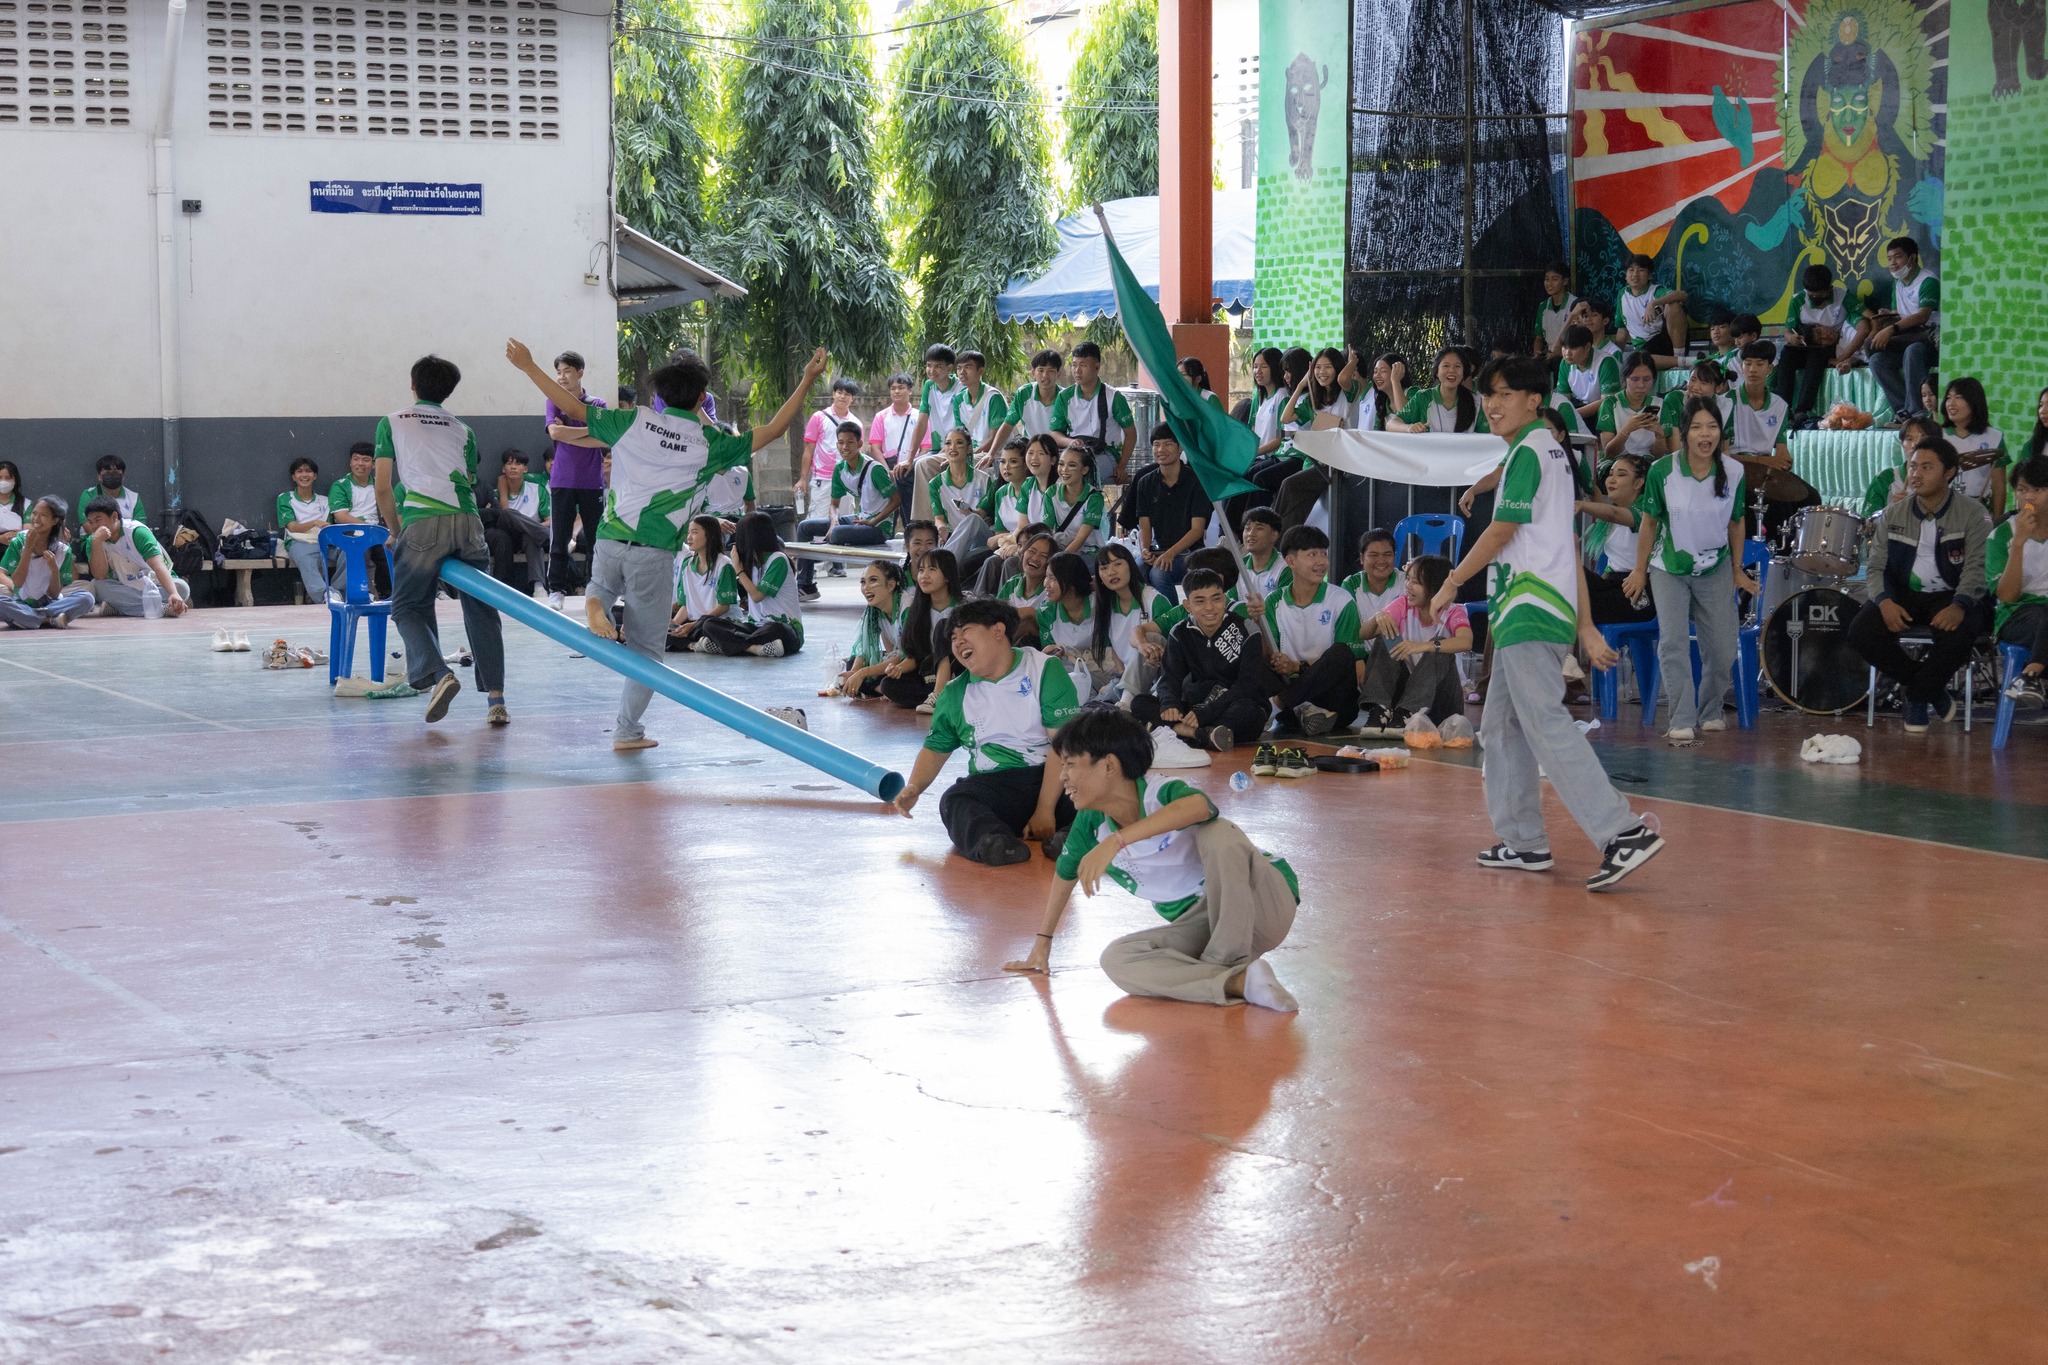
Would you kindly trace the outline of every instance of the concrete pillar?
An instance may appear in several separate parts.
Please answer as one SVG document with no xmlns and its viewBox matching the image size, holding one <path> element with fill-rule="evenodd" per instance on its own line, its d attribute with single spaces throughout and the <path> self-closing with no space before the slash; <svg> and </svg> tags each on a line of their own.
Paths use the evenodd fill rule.
<svg viewBox="0 0 2048 1365">
<path fill-rule="evenodd" d="M 1160 114 L 1161 310 L 1172 331 L 1178 355 L 1200 357 L 1218 391 L 1229 405 L 1229 328 L 1214 319 L 1211 71 L 1212 63 L 1211 0 L 1160 0 L 1161 103 Z"/>
</svg>

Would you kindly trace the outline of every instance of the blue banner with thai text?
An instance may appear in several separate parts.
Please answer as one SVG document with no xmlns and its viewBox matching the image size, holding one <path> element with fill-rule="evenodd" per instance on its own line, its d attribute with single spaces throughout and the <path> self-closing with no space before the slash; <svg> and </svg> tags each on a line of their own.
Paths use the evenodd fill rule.
<svg viewBox="0 0 2048 1365">
<path fill-rule="evenodd" d="M 483 212 L 483 185 L 467 184 L 327 180 L 310 182 L 311 210 L 317 213 L 359 213 L 428 216 L 481 216 Z"/>
</svg>

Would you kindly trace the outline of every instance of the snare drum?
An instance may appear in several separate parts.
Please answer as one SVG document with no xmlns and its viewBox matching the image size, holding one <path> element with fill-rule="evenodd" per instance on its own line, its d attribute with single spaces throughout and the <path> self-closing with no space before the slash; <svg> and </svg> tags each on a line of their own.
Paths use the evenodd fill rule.
<svg viewBox="0 0 2048 1365">
<path fill-rule="evenodd" d="M 1839 714 L 1862 703 L 1869 690 L 1869 663 L 1849 644 L 1849 627 L 1862 604 L 1848 593 L 1825 586 L 1794 593 L 1771 611 L 1763 634 L 1762 653 L 1763 672 L 1773 691 L 1798 709 L 1813 714 Z"/>
<path fill-rule="evenodd" d="M 1841 508 L 1823 506 L 1804 509 L 1792 520 L 1792 551 L 1790 557 L 1793 566 L 1809 573 L 1831 578 L 1845 578 L 1858 571 L 1865 524 L 1858 516 Z"/>
</svg>

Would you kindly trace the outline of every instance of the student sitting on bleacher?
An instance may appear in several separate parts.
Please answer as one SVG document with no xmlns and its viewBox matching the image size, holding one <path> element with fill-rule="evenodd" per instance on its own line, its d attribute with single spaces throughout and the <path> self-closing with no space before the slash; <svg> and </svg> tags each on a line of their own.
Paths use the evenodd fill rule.
<svg viewBox="0 0 2048 1365">
<path fill-rule="evenodd" d="M 2012 469 L 2012 487 L 2018 510 L 2014 516 L 1994 529 L 1987 546 L 1987 572 L 1997 605 L 1995 629 L 2000 643 L 2021 646 L 2029 652 L 2026 664 L 2006 692 L 2016 701 L 2036 708 L 2048 703 L 2048 687 L 2043 673 L 2048 670 L 2048 456 L 2036 455 L 2022 461 Z"/>
<path fill-rule="evenodd" d="M 829 486 L 830 516 L 808 518 L 798 526 L 798 540 L 809 543 L 822 533 L 828 545 L 871 546 L 886 544 L 898 504 L 895 482 L 883 464 L 864 454 L 861 424 L 850 419 L 841 423 L 836 436 L 840 458 L 834 467 Z M 805 558 L 798 567 L 798 595 L 802 601 L 817 601 L 820 594 L 814 585 L 815 561 Z M 842 512 L 850 499 L 854 508 L 850 515 Z"/>
</svg>

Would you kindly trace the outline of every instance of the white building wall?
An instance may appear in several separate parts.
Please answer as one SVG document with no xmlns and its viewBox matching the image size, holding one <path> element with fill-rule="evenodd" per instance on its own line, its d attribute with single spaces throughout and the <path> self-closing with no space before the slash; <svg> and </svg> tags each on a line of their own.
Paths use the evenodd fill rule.
<svg viewBox="0 0 2048 1365">
<path fill-rule="evenodd" d="M 615 386 L 615 304 L 609 292 L 609 19 L 512 0 L 451 0 L 444 8 L 421 0 L 343 0 L 316 8 L 353 16 L 354 26 L 313 28 L 314 4 L 192 0 L 179 62 L 174 145 L 176 198 L 201 202 L 197 215 L 176 214 L 177 330 L 185 466 L 243 454 L 253 435 L 294 419 L 374 417 L 406 402 L 409 363 L 429 350 L 457 361 L 466 376 L 449 407 L 474 417 L 531 416 L 538 395 L 503 359 L 504 338 L 515 333 L 545 355 L 574 348 L 590 359 L 589 389 L 608 394 Z M 128 24 L 126 126 L 84 126 L 84 90 L 71 103 L 73 126 L 30 121 L 65 101 L 28 87 L 26 58 L 60 49 L 48 28 L 27 32 L 28 0 L 0 0 L 0 170 L 16 191 L 0 253 L 0 454 L 28 461 L 67 463 L 74 443 L 149 459 L 132 425 L 81 432 L 77 424 L 159 418 L 155 262 L 148 132 L 162 69 L 166 0 L 46 0 L 35 12 L 75 23 L 69 54 L 81 82 L 91 48 L 83 39 L 88 13 Z M 378 56 L 380 73 L 405 65 L 406 80 L 369 81 L 369 20 L 403 9 L 413 47 L 422 10 L 455 22 L 454 42 L 515 40 L 461 31 L 543 16 L 555 24 L 553 139 L 520 140 L 512 111 L 501 139 L 467 137 L 469 109 L 448 110 L 466 135 L 428 139 L 415 132 L 422 101 L 436 98 L 417 52 Z M 309 184 L 324 179 L 482 183 L 485 212 L 478 218 L 312 213 Z M 317 111 L 397 120 L 404 102 L 405 136 L 313 132 Z M 451 61 L 450 96 L 494 95 L 518 107 L 516 63 L 500 88 L 472 84 L 465 53 Z M 298 112 L 307 131 L 261 131 L 264 110 Z M 264 56 L 301 62 L 296 81 L 265 80 Z M 353 37 L 350 53 L 312 50 L 316 32 Z M 295 86 L 302 103 L 264 105 L 265 84 Z M 314 61 L 353 62 L 354 81 L 315 72 Z M 209 57 L 247 61 L 246 75 L 209 71 Z M 295 33 L 298 48 L 265 47 L 266 31 Z M 266 488 L 282 476 L 267 467 L 251 474 Z M 209 101 L 224 90 L 248 103 Z M 313 452 L 326 469 L 338 452 Z"/>
</svg>

